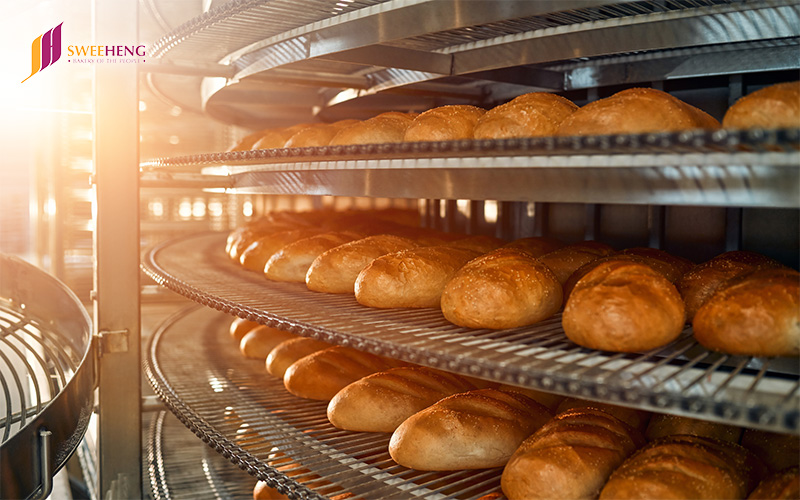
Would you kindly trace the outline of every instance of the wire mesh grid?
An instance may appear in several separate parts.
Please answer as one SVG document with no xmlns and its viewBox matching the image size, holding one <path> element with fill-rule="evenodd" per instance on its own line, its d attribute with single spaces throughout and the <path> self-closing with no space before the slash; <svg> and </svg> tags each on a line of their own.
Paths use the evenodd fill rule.
<svg viewBox="0 0 800 500">
<path fill-rule="evenodd" d="M 502 382 L 571 395 L 786 432 L 799 432 L 800 382 L 796 360 L 738 357 L 709 352 L 694 341 L 690 328 L 669 345 L 651 352 L 626 354 L 595 351 L 571 344 L 562 332 L 559 315 L 532 326 L 506 330 L 471 330 L 448 323 L 438 309 L 376 310 L 359 305 L 353 297 L 309 292 L 304 285 L 270 282 L 258 274 L 240 268 L 224 255 L 224 234 L 206 233 L 172 241 L 152 250 L 145 258 L 144 270 L 159 283 L 212 308 L 306 336 L 415 363 Z"/>
</svg>

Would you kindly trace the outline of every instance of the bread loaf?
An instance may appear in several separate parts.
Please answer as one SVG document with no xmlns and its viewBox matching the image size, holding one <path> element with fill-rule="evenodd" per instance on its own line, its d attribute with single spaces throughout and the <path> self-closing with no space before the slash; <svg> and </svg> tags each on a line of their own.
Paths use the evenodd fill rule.
<svg viewBox="0 0 800 500">
<path fill-rule="evenodd" d="M 640 433 L 614 417 L 597 409 L 583 408 L 568 411 L 557 415 L 524 441 L 514 453 L 504 468 L 501 478 L 501 488 L 509 500 L 555 499 L 595 499 L 611 473 L 644 442 Z"/>
<path fill-rule="evenodd" d="M 295 334 L 264 325 L 259 325 L 246 333 L 242 338 L 239 345 L 241 353 L 246 357 L 251 358 L 265 360 L 272 349 L 283 341 L 299 337 Z"/>
<path fill-rule="evenodd" d="M 288 127 L 268 129 L 264 131 L 263 135 L 253 144 L 252 149 L 256 150 L 261 149 L 270 149 L 283 148 L 286 142 L 297 132 L 312 125 L 308 123 L 304 123 Z"/>
<path fill-rule="evenodd" d="M 231 322 L 229 329 L 229 334 L 238 344 L 246 333 L 259 325 L 259 323 L 242 318 L 238 317 Z"/>
<path fill-rule="evenodd" d="M 562 317 L 562 326 L 567 337 L 575 343 L 588 348 L 619 352 L 631 352 L 644 351 L 660 347 L 676 339 L 683 329 L 685 313 L 683 300 L 675 287 L 660 273 L 643 263 L 614 260 L 598 265 L 577 282 L 568 299 Z"/>
<path fill-rule="evenodd" d="M 568 397 L 563 399 L 555 410 L 556 414 L 560 414 L 572 410 L 589 408 L 602 411 L 622 421 L 627 425 L 641 433 L 645 431 L 651 417 L 651 413 L 645 410 L 596 401 L 592 401 L 579 398 Z"/>
<path fill-rule="evenodd" d="M 569 100 L 556 94 L 541 92 L 534 92 L 519 96 L 504 104 L 494 107 L 481 116 L 475 128 L 474 135 L 475 139 L 495 139 L 519 137 L 548 136 L 554 135 L 562 121 L 579 107 Z"/>
<path fill-rule="evenodd" d="M 482 253 L 489 252 L 502 246 L 506 243 L 504 240 L 494 237 L 485 235 L 474 235 L 461 238 L 445 243 L 448 246 L 473 250 Z"/>
<path fill-rule="evenodd" d="M 532 324 L 543 320 L 558 312 L 562 304 L 562 289 L 552 271 L 529 253 L 509 248 L 500 248 L 476 258 L 464 265 L 445 286 L 441 299 L 441 309 L 446 319 L 454 324 L 470 328 L 487 328 L 494 329 L 513 328 Z"/>
<path fill-rule="evenodd" d="M 760 459 L 773 473 L 789 467 L 800 466 L 800 437 L 796 434 L 780 433 L 748 428 L 744 430 L 741 439 L 741 445 L 748 449 Z"/>
<path fill-rule="evenodd" d="M 359 122 L 358 120 L 348 119 L 326 124 L 316 124 L 312 126 L 306 127 L 298 131 L 287 140 L 283 147 L 290 148 L 327 146 L 338 132 L 344 128 Z"/>
<path fill-rule="evenodd" d="M 287 390 L 297 396 L 309 399 L 328 401 L 347 385 L 370 374 L 408 364 L 395 360 L 382 357 L 343 346 L 335 346 L 313 353 L 298 360 L 286 369 L 283 380 Z"/>
<path fill-rule="evenodd" d="M 730 107 L 723 118 L 722 126 L 726 128 L 744 129 L 749 128 L 789 128 L 800 127 L 800 80 L 772 85 L 753 92 L 741 98 Z"/>
<path fill-rule="evenodd" d="M 742 431 L 740 427 L 682 416 L 663 414 L 655 414 L 650 420 L 645 435 L 648 441 L 653 441 L 663 437 L 680 434 L 706 437 L 738 444 Z"/>
<path fill-rule="evenodd" d="M 386 112 L 360 122 L 340 129 L 330 141 L 330 145 L 347 145 L 393 143 L 403 142 L 406 131 L 417 115 L 416 113 Z"/>
<path fill-rule="evenodd" d="M 271 350 L 266 358 L 266 369 L 269 374 L 277 378 L 283 379 L 286 371 L 293 363 L 302 358 L 315 352 L 331 347 L 330 343 L 306 337 L 299 337 L 283 341 L 278 344 Z"/>
<path fill-rule="evenodd" d="M 800 467 L 794 466 L 773 474 L 761 481 L 748 497 L 748 500 L 795 500 L 800 498 Z"/>
<path fill-rule="evenodd" d="M 499 391 L 494 389 L 481 389 L 449 396 L 408 418 L 393 432 L 389 445 L 390 456 L 400 465 L 419 470 L 450 470 L 486 468 L 503 466 L 522 441 L 551 418 L 551 414 L 546 408 L 520 393 Z"/>
<path fill-rule="evenodd" d="M 757 270 L 728 280 L 700 308 L 694 318 L 693 326 L 695 339 L 708 349 L 735 355 L 758 356 L 800 356 L 800 272 L 787 268 Z"/>
<path fill-rule="evenodd" d="M 509 392 L 517 392 L 523 394 L 546 407 L 552 412 L 556 413 L 556 410 L 565 397 L 561 395 L 513 385 L 507 384 L 502 384 L 496 387 L 499 390 Z"/>
<path fill-rule="evenodd" d="M 511 248 L 521 250 L 526 252 L 537 258 L 561 248 L 565 246 L 564 243 L 554 238 L 544 237 L 524 237 L 505 244 L 503 248 Z"/>
<path fill-rule="evenodd" d="M 614 249 L 608 245 L 599 242 L 591 241 L 586 241 L 568 245 L 545 254 L 539 257 L 540 261 L 553 271 L 558 281 L 563 286 L 571 275 L 583 265 L 595 260 L 613 253 Z"/>
<path fill-rule="evenodd" d="M 367 265 L 375 259 L 387 254 L 417 247 L 417 243 L 410 239 L 392 235 L 375 235 L 342 244 L 322 253 L 313 261 L 306 274 L 306 283 L 308 288 L 313 291 L 329 293 L 354 293 L 355 282 L 358 275 Z"/>
<path fill-rule="evenodd" d="M 358 274 L 355 284 L 355 294 L 357 301 L 363 305 L 379 308 L 422 307 L 439 307 L 442 292 L 446 284 L 459 269 L 470 260 L 481 255 L 477 251 L 448 246 L 432 246 L 412 249 L 385 255 L 374 260 Z"/>
<path fill-rule="evenodd" d="M 419 366 L 408 366 L 395 368 L 369 375 L 348 385 L 336 394 L 330 402 L 327 409 L 328 420 L 335 426 L 346 430 L 368 432 L 393 432 L 404 420 L 447 396 L 476 389 L 466 378 L 431 368 Z"/>
<path fill-rule="evenodd" d="M 697 311 L 714 293 L 723 283 L 730 279 L 756 269 L 761 269 L 782 267 L 780 263 L 768 257 L 754 252 L 742 251 L 730 251 L 717 256 L 692 268 L 679 279 L 676 285 L 686 304 L 687 320 L 691 323 Z"/>
<path fill-rule="evenodd" d="M 738 444 L 695 436 L 677 435 L 654 441 L 640 450 L 624 462 L 611 476 L 600 494 L 600 499 L 649 499 L 656 498 L 685 499 L 739 499 L 747 496 L 764 474 L 764 467 L 752 454 Z"/>
<path fill-rule="evenodd" d="M 691 129 L 715 129 L 719 127 L 719 122 L 703 111 L 682 101 L 667 93 L 659 90 L 646 88 L 631 88 L 617 93 L 609 97 L 586 104 L 566 118 L 559 127 L 556 135 L 591 135 L 624 134 L 677 131 Z"/>
<path fill-rule="evenodd" d="M 253 496 L 253 500 L 289 500 L 289 497 L 280 493 L 279 491 L 271 487 L 264 481 L 258 481 L 254 487 Z"/>
<path fill-rule="evenodd" d="M 277 252 L 290 243 L 319 234 L 322 230 L 318 228 L 303 228 L 301 229 L 293 229 L 266 234 L 256 239 L 245 248 L 239 257 L 239 261 L 242 266 L 247 269 L 259 272 L 263 272 L 267 261 Z"/>
<path fill-rule="evenodd" d="M 313 261 L 327 250 L 343 244 L 361 238 L 358 234 L 350 232 L 330 232 L 312 236 L 298 240 L 283 247 L 269 258 L 264 267 L 264 273 L 267 278 L 274 281 L 305 283 L 306 275 Z"/>
<path fill-rule="evenodd" d="M 229 152 L 238 151 L 244 151 L 252 149 L 255 143 L 269 131 L 269 129 L 264 129 L 248 134 L 238 141 L 232 146 L 228 150 Z"/>
<path fill-rule="evenodd" d="M 429 141 L 443 141 L 465 139 L 472 139 L 475 126 L 479 118 L 485 113 L 484 109 L 468 105 L 448 105 L 430 109 L 417 116 L 405 132 L 404 142 Z"/>
</svg>

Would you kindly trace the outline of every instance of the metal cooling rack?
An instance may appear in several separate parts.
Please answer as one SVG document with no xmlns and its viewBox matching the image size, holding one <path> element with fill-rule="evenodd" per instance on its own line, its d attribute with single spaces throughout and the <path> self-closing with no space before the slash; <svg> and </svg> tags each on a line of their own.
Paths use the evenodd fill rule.
<svg viewBox="0 0 800 500">
<path fill-rule="evenodd" d="M 227 332 L 232 317 L 207 308 L 196 306 L 181 311 L 165 321 L 152 338 L 145 361 L 145 373 L 154 389 L 179 420 L 219 454 L 249 473 L 292 498 L 327 498 L 346 492 L 363 499 L 416 498 L 443 499 L 447 498 L 476 499 L 489 492 L 498 491 L 501 469 L 439 473 L 414 471 L 394 464 L 388 453 L 389 434 L 347 432 L 335 428 L 326 420 L 326 402 L 297 398 L 286 391 L 281 380 L 268 376 L 262 361 L 243 358 Z"/>
<path fill-rule="evenodd" d="M 784 432 L 800 433 L 800 380 L 797 360 L 737 357 L 710 352 L 695 343 L 688 328 L 675 343 L 651 352 L 632 354 L 608 353 L 582 348 L 566 340 L 558 316 L 530 327 L 505 330 L 474 330 L 458 327 L 446 321 L 438 309 L 377 310 L 359 305 L 352 296 L 311 293 L 304 285 L 271 282 L 234 264 L 224 253 L 225 233 L 205 233 L 174 240 L 153 249 L 144 258 L 143 269 L 158 283 L 211 308 L 310 337 L 424 365 L 531 388 L 653 410 Z"/>
</svg>

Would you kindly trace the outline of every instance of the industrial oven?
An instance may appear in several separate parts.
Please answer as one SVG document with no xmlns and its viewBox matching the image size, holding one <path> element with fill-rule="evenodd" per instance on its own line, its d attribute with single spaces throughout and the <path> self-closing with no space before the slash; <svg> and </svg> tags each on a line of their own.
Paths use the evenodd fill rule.
<svg viewBox="0 0 800 500">
<path fill-rule="evenodd" d="M 651 87 L 666 91 L 718 118 L 740 97 L 765 86 L 799 79 L 800 5 L 797 1 L 663 0 L 534 1 L 236 0 L 214 3 L 149 46 L 147 64 L 96 68 L 95 140 L 94 331 L 90 349 L 97 394 L 97 444 L 83 462 L 95 497 L 248 497 L 257 479 L 294 498 L 328 498 L 343 494 L 361 498 L 479 498 L 499 491 L 500 470 L 421 472 L 395 465 L 387 453 L 388 435 L 340 431 L 327 422 L 324 402 L 296 398 L 264 373 L 264 363 L 243 359 L 225 332 L 235 316 L 339 345 L 492 381 L 618 405 L 787 434 L 800 434 L 800 373 L 796 358 L 752 358 L 711 352 L 695 343 L 690 328 L 665 348 L 630 355 L 581 348 L 564 338 L 559 315 L 533 326 L 503 330 L 477 330 L 454 326 L 435 309 L 377 310 L 359 305 L 353 297 L 313 293 L 300 285 L 270 282 L 233 264 L 223 252 L 228 231 L 271 211 L 392 207 L 415 210 L 425 228 L 510 239 L 545 235 L 565 241 L 599 240 L 618 248 L 654 246 L 699 263 L 730 249 L 755 250 L 797 270 L 800 256 L 800 129 L 691 131 L 647 134 L 453 141 L 228 151 L 216 145 L 187 155 L 152 158 L 139 157 L 138 93 L 145 87 L 178 108 L 197 107 L 223 125 L 229 145 L 250 131 L 299 123 L 368 118 L 384 111 L 420 111 L 448 104 L 470 104 L 488 109 L 530 91 L 556 92 L 582 105 L 630 87 Z M 137 29 L 118 20 L 137 18 L 136 2 L 96 2 L 96 30 L 135 42 Z M 187 193 L 204 206 L 210 223 L 189 232 L 162 210 L 167 200 Z M 148 309 L 167 290 L 183 298 L 146 339 L 140 334 Z M 140 288 L 152 282 L 161 288 L 154 299 L 141 297 Z M 144 379 L 157 397 L 142 399 Z M 85 337 L 86 322 L 77 321 L 78 337 Z"/>
</svg>

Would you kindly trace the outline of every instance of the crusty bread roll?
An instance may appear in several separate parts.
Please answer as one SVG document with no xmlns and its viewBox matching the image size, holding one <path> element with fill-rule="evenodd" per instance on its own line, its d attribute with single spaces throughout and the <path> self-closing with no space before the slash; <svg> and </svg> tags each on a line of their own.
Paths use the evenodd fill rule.
<svg viewBox="0 0 800 500">
<path fill-rule="evenodd" d="M 283 341 L 299 337 L 296 334 L 264 325 L 259 325 L 246 333 L 242 338 L 239 345 L 240 351 L 245 357 L 265 360 L 272 349 Z"/>
<path fill-rule="evenodd" d="M 355 282 L 358 275 L 367 265 L 375 259 L 384 255 L 417 247 L 417 243 L 407 238 L 391 235 L 375 235 L 345 243 L 330 249 L 319 255 L 312 263 L 308 269 L 306 276 L 306 283 L 308 288 L 313 291 L 329 293 L 354 293 Z"/>
<path fill-rule="evenodd" d="M 501 488 L 509 500 L 549 499 L 592 499 L 596 497 L 611 473 L 644 442 L 639 432 L 618 419 L 602 411 L 592 408 L 580 408 L 558 414 L 523 442 L 515 452 L 506 465 L 501 476 Z"/>
<path fill-rule="evenodd" d="M 287 390 L 293 394 L 303 398 L 328 401 L 347 385 L 370 374 L 387 370 L 394 367 L 407 365 L 407 363 L 356 350 L 345 346 L 335 346 L 312 353 L 298 360 L 286 369 L 283 380 Z"/>
<path fill-rule="evenodd" d="M 302 358 L 315 352 L 331 347 L 330 343 L 306 337 L 298 337 L 281 342 L 271 350 L 266 358 L 266 369 L 269 374 L 277 378 L 283 379 L 286 371 L 293 363 Z"/>
<path fill-rule="evenodd" d="M 470 260 L 481 254 L 473 250 L 441 245 L 443 246 L 421 247 L 385 255 L 374 260 L 358 274 L 355 284 L 355 294 L 357 301 L 363 305 L 379 308 L 424 307 L 439 307 L 441 295 L 447 282 L 451 279 L 455 272 Z"/>
<path fill-rule="evenodd" d="M 764 474 L 765 469 L 758 459 L 744 448 L 736 444 L 697 436 L 676 435 L 651 442 L 625 461 L 611 476 L 600 494 L 600 500 L 611 499 L 737 499 L 744 498 L 755 486 Z"/>
<path fill-rule="evenodd" d="M 722 284 L 697 312 L 694 318 L 693 325 L 695 339 L 708 349 L 735 355 L 758 356 L 800 356 L 800 272 L 787 268 L 757 270 L 733 278 Z"/>
<path fill-rule="evenodd" d="M 539 257 L 542 262 L 553 271 L 560 284 L 564 285 L 570 276 L 578 269 L 585 264 L 605 256 L 612 254 L 614 250 L 611 246 L 595 241 L 586 241 L 568 245 L 545 254 Z"/>
<path fill-rule="evenodd" d="M 564 120 L 559 127 L 556 135 L 591 135 L 624 134 L 677 131 L 691 129 L 715 129 L 719 127 L 718 121 L 703 111 L 682 101 L 667 93 L 659 90 L 646 88 L 631 88 L 617 93 L 609 97 L 589 103 L 573 113 Z"/>
<path fill-rule="evenodd" d="M 560 414 L 570 410 L 590 408 L 602 411 L 613 416 L 638 431 L 643 432 L 647 427 L 652 414 L 645 410 L 603 402 L 593 401 L 577 398 L 567 397 L 561 401 L 556 410 L 556 414 Z"/>
<path fill-rule="evenodd" d="M 722 127 L 743 129 L 750 128 L 789 128 L 800 127 L 800 80 L 772 85 L 758 90 L 742 97 L 730 107 L 723 118 Z"/>
<path fill-rule="evenodd" d="M 523 237 L 505 244 L 502 247 L 518 249 L 526 252 L 538 258 L 565 246 L 564 243 L 554 238 L 546 237 Z"/>
<path fill-rule="evenodd" d="M 472 139 L 475 126 L 479 118 L 485 113 L 484 109 L 468 105 L 448 105 L 430 109 L 417 116 L 405 132 L 404 142 L 431 141 L 443 141 L 465 139 Z"/>
<path fill-rule="evenodd" d="M 650 350 L 665 345 L 679 337 L 684 325 L 685 309 L 683 301 L 674 285 L 661 274 L 645 264 L 632 261 L 610 260 L 594 268 L 577 282 L 566 303 L 562 317 L 562 326 L 567 337 L 578 345 L 594 349 L 619 352 L 633 352 Z"/>
<path fill-rule="evenodd" d="M 291 136 L 286 142 L 283 147 L 289 148 L 296 147 L 316 147 L 327 146 L 338 132 L 344 128 L 359 122 L 358 120 L 352 119 L 347 119 L 331 123 L 321 124 L 317 124 L 301 129 Z"/>
<path fill-rule="evenodd" d="M 263 272 L 267 262 L 272 256 L 286 246 L 293 242 L 319 234 L 323 230 L 318 228 L 303 228 L 282 231 L 266 234 L 252 241 L 241 253 L 239 261 L 242 266 L 247 269 L 259 272 Z"/>
<path fill-rule="evenodd" d="M 360 238 L 359 234 L 351 232 L 330 232 L 312 236 L 298 240 L 283 247 L 271 256 L 264 266 L 264 275 L 269 279 L 275 281 L 305 283 L 306 275 L 310 266 L 317 257 L 327 250 L 343 244 Z"/>
<path fill-rule="evenodd" d="M 487 111 L 478 121 L 474 133 L 475 139 L 495 139 L 519 137 L 549 136 L 554 135 L 562 121 L 579 108 L 573 102 L 559 95 L 543 92 L 534 92 L 521 95 L 506 103 L 495 107 Z"/>
<path fill-rule="evenodd" d="M 417 115 L 416 113 L 386 112 L 363 121 L 340 129 L 330 141 L 330 145 L 378 144 L 403 142 L 406 131 Z"/>
<path fill-rule="evenodd" d="M 496 387 L 499 390 L 517 392 L 525 395 L 546 407 L 552 412 L 556 413 L 559 405 L 565 398 L 565 397 L 561 395 L 513 385 L 507 384 L 502 384 Z"/>
<path fill-rule="evenodd" d="M 395 368 L 369 375 L 348 385 L 336 394 L 329 403 L 327 410 L 328 419 L 334 426 L 346 430 L 368 432 L 393 432 L 404 420 L 449 395 L 477 389 L 467 378 L 436 369 L 420 366 L 408 366 Z"/>
<path fill-rule="evenodd" d="M 662 437 L 681 434 L 707 437 L 729 442 L 738 443 L 742 433 L 742 428 L 736 426 L 703 420 L 682 416 L 663 414 L 654 414 L 650 420 L 645 433 L 645 436 L 648 441 L 653 441 Z"/>
<path fill-rule="evenodd" d="M 715 257 L 692 268 L 679 279 L 676 285 L 686 304 L 687 319 L 690 323 L 699 309 L 715 292 L 723 283 L 732 278 L 756 269 L 761 269 L 782 267 L 780 263 L 768 257 L 754 252 L 742 251 L 729 251 Z"/>
<path fill-rule="evenodd" d="M 755 489 L 748 495 L 748 500 L 797 500 L 800 496 L 800 467 L 794 466 L 772 474 L 761 481 Z"/>
<path fill-rule="evenodd" d="M 313 125 L 309 123 L 304 123 L 288 127 L 267 129 L 259 139 L 253 144 L 252 149 L 256 150 L 261 149 L 268 149 L 283 148 L 285 144 L 294 134 L 303 129 Z"/>
<path fill-rule="evenodd" d="M 757 456 L 771 471 L 775 472 L 790 467 L 800 465 L 800 436 L 788 433 L 780 433 L 748 428 L 744 430 L 741 440 L 741 444 Z"/>
<path fill-rule="evenodd" d="M 389 445 L 390 456 L 400 465 L 419 470 L 450 470 L 486 468 L 503 466 L 522 441 L 551 418 L 551 414 L 547 408 L 520 393 L 499 391 L 495 389 L 480 389 L 449 396 L 408 418 L 393 432 Z"/>
<path fill-rule="evenodd" d="M 229 334 L 234 340 L 238 344 L 246 333 L 259 325 L 259 323 L 242 318 L 236 317 L 231 323 L 229 327 Z"/>
<path fill-rule="evenodd" d="M 489 252 L 502 246 L 506 243 L 506 241 L 492 236 L 482 235 L 474 235 L 461 238 L 445 243 L 445 245 L 460 248 L 474 250 L 481 253 Z"/>
<path fill-rule="evenodd" d="M 445 318 L 456 325 L 472 328 L 504 329 L 528 325 L 544 320 L 558 312 L 562 304 L 562 288 L 553 272 L 539 260 L 526 252 L 510 248 L 501 248 L 473 259 L 456 272 L 452 279 L 447 283 L 442 293 L 440 305 Z"/>
</svg>

